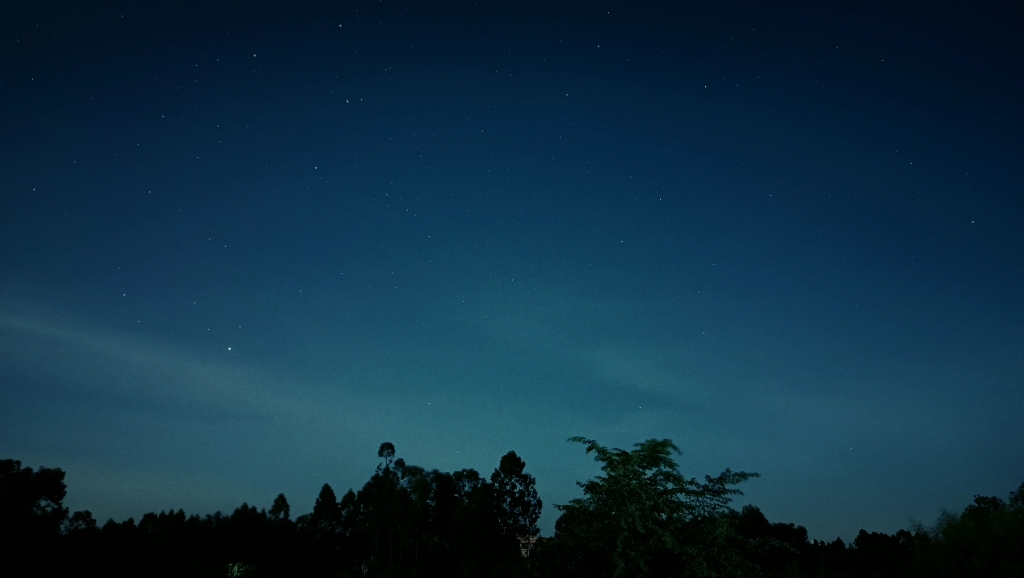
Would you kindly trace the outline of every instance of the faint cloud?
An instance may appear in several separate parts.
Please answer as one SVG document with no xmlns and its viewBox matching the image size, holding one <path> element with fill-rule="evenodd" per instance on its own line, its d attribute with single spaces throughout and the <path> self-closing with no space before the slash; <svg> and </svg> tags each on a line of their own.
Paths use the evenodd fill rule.
<svg viewBox="0 0 1024 578">
<path fill-rule="evenodd" d="M 491 335 L 522 348 L 562 359 L 575 365 L 579 376 L 607 385 L 680 399 L 690 399 L 704 388 L 681 375 L 671 367 L 673 359 L 657 359 L 650 351 L 667 351 L 664 343 L 643 343 L 620 332 L 637 329 L 637 318 L 666 308 L 639 301 L 607 300 L 580 297 L 565 291 L 542 289 L 528 295 L 486 294 L 477 299 L 475 305 L 464 309 L 460 317 L 465 324 L 484 327 Z"/>
<path fill-rule="evenodd" d="M 652 360 L 631 352 L 611 346 L 600 346 L 589 349 L 582 349 L 576 352 L 577 357 L 586 362 L 597 379 L 634 389 L 661 394 L 677 394 L 681 392 L 680 383 L 681 379 Z"/>
<path fill-rule="evenodd" d="M 44 314 L 32 316 L 0 315 L 0 357 L 8 367 L 22 373 L 87 391 L 165 406 L 172 406 L 277 419 L 282 417 L 311 418 L 323 413 L 326 405 L 308 388 L 301 388 L 266 369 L 236 362 L 213 360 L 137 334 L 85 327 Z"/>
</svg>

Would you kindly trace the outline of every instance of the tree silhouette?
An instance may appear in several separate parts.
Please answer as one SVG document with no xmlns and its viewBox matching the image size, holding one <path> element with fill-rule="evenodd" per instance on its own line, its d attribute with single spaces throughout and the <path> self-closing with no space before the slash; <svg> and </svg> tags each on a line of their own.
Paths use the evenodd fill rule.
<svg viewBox="0 0 1024 578">
<path fill-rule="evenodd" d="M 921 543 L 917 549 L 926 552 L 925 557 L 931 570 L 938 575 L 956 577 L 979 576 L 1010 577 L 1024 576 L 1024 516 L 1024 482 L 1011 494 L 1007 503 L 996 497 L 975 496 L 972 504 L 966 507 L 960 515 L 943 512 L 934 527 L 929 531 L 919 528 L 923 532 Z"/>
<path fill-rule="evenodd" d="M 629 451 L 606 447 L 586 438 L 569 439 L 583 444 L 601 465 L 601 474 L 579 485 L 584 495 L 561 506 L 554 538 L 540 539 L 536 552 L 527 560 L 520 556 L 518 537 L 535 534 L 541 503 L 524 461 L 512 451 L 504 455 L 488 480 L 472 469 L 444 472 L 409 465 L 395 455 L 393 444 L 382 444 L 377 455 L 383 459 L 359 493 L 350 489 L 339 502 L 330 484 L 323 485 L 312 511 L 291 522 L 288 500 L 278 493 L 269 512 L 244 503 L 230 514 L 186 515 L 182 509 L 148 513 L 139 520 L 109 521 L 99 528 L 88 509 L 67 516 L 63 470 L 23 468 L 16 460 L 0 460 L 0 576 L 137 576 L 141 569 L 153 576 L 353 576 L 382 577 L 500 577 L 659 578 L 690 577 L 777 578 L 1024 577 L 1024 483 L 1006 500 L 978 495 L 960 514 L 943 513 L 933 527 L 887 534 L 862 530 L 848 547 L 843 541 L 809 541 L 805 527 L 771 522 L 752 504 L 737 512 L 730 507 L 736 484 L 757 475 L 727 470 L 702 482 L 681 475 L 672 455 L 679 451 L 670 440 L 646 440 Z"/>
<path fill-rule="evenodd" d="M 274 500 L 271 508 L 269 512 L 270 517 L 275 520 L 279 520 L 288 521 L 290 518 L 290 507 L 284 494 L 280 493 Z"/>
<path fill-rule="evenodd" d="M 395 448 L 391 442 L 385 442 L 379 447 L 378 456 L 384 459 L 384 464 L 378 466 L 371 478 L 356 495 L 348 512 L 359 550 L 366 559 L 375 561 L 390 569 L 400 568 L 404 562 L 411 536 L 410 511 L 413 505 L 406 482 L 408 478 L 422 473 L 422 468 L 408 467 L 402 459 L 394 460 Z"/>
<path fill-rule="evenodd" d="M 76 511 L 69 517 L 64 520 L 61 529 L 61 534 L 68 534 L 76 532 L 86 532 L 98 529 L 96 521 L 89 510 L 84 511 Z"/>
<path fill-rule="evenodd" d="M 333 541 L 341 530 L 342 526 L 342 512 L 333 490 L 329 484 L 324 483 L 316 500 L 312 513 L 300 517 L 297 521 L 303 529 L 311 533 L 319 540 Z"/>
<path fill-rule="evenodd" d="M 746 555 L 771 576 L 782 575 L 797 576 L 802 556 L 811 548 L 806 528 L 792 524 L 770 523 L 757 506 L 747 505 L 739 512 L 735 512 L 729 516 L 734 527 L 741 537 L 748 541 L 749 548 Z"/>
<path fill-rule="evenodd" d="M 702 484 L 681 475 L 671 454 L 680 452 L 671 441 L 651 439 L 636 445 L 633 451 L 605 447 L 590 439 L 575 436 L 568 441 L 583 444 L 601 465 L 602 475 L 579 485 L 585 496 L 555 507 L 564 513 L 556 523 L 556 534 L 553 543 L 537 553 L 542 555 L 539 565 L 550 576 L 570 574 L 581 577 L 684 576 L 692 573 L 710 575 L 743 575 L 754 566 L 744 560 L 739 550 L 741 539 L 723 519 L 730 496 L 741 493 L 730 487 L 758 474 L 726 471 Z"/>
<path fill-rule="evenodd" d="M 530 541 L 540 533 L 537 523 L 540 518 L 543 504 L 536 491 L 536 481 L 532 475 L 525 473 L 525 463 L 514 451 L 510 451 L 501 458 L 499 466 L 491 475 L 490 479 L 492 484 L 497 516 L 503 534 L 524 542 L 529 550 Z"/>
<path fill-rule="evenodd" d="M 45 568 L 54 563 L 53 550 L 69 511 L 62 504 L 67 491 L 64 482 L 65 473 L 61 470 L 42 467 L 35 471 L 31 468 L 22 468 L 19 460 L 0 460 L 0 545 L 0 550 L 3 554 L 3 572 L 10 572 L 14 575 L 27 574 L 43 574 Z"/>
<path fill-rule="evenodd" d="M 384 467 L 389 469 L 396 452 L 394 444 L 390 442 L 385 442 L 380 445 L 378 452 L 378 457 L 383 458 L 385 461 Z"/>
</svg>

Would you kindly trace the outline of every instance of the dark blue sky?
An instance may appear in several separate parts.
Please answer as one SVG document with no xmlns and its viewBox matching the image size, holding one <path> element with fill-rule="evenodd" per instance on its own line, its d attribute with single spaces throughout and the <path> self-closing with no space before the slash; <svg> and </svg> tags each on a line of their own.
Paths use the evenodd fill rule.
<svg viewBox="0 0 1024 578">
<path fill-rule="evenodd" d="M 380 441 L 393 441 L 406 461 L 430 468 L 491 470 L 510 448 L 524 457 L 546 505 L 541 529 L 550 535 L 557 511 L 597 468 L 567 437 L 581 434 L 621 448 L 650 437 L 671 437 L 681 448 L 683 473 L 699 477 L 728 467 L 762 474 L 742 489 L 772 520 L 804 524 L 813 538 L 852 538 L 860 528 L 889 532 L 966 505 L 974 494 L 1004 495 L 1024 479 L 1024 49 L 1020 6 L 852 5 L 825 9 L 794 4 L 556 3 L 489 8 L 463 4 L 364 2 L 322 4 L 274 2 L 50 5 L 0 9 L 0 456 L 67 470 L 68 506 L 119 519 L 171 507 L 204 514 L 249 502 L 266 508 L 283 491 L 297 512 L 307 512 L 324 481 L 343 492 L 369 478 Z"/>
</svg>

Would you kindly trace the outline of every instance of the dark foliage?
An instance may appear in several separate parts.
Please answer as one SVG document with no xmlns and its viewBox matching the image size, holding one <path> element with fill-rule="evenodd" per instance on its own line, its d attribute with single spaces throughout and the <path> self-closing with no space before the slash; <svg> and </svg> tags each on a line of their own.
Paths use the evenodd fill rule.
<svg viewBox="0 0 1024 578">
<path fill-rule="evenodd" d="M 499 522 L 503 535 L 515 537 L 529 548 L 530 540 L 539 534 L 537 523 L 541 515 L 542 503 L 535 489 L 535 479 L 529 474 L 525 473 L 525 462 L 517 456 L 515 452 L 511 451 L 501 458 L 498 468 L 492 473 L 490 480 L 493 486 L 493 496 L 496 502 L 495 508 L 499 515 Z"/>
<path fill-rule="evenodd" d="M 570 438 L 574 442 L 582 443 L 601 465 L 603 475 L 580 485 L 585 497 L 555 507 L 564 513 L 557 522 L 555 538 L 539 549 L 534 566 L 542 577 L 568 575 L 591 578 L 698 576 L 752 576 L 760 571 L 743 553 L 745 542 L 726 517 L 729 497 L 740 492 L 729 487 L 757 475 L 727 470 L 715 478 L 706 477 L 704 484 L 683 476 L 671 456 L 679 450 L 670 440 L 650 440 L 637 444 L 632 451 L 608 448 L 586 438 Z"/>
<path fill-rule="evenodd" d="M 31 468 L 22 468 L 19 460 L 0 460 L 0 528 L 8 539 L 25 540 L 33 541 L 55 536 L 59 533 L 68 511 L 62 505 L 66 492 L 64 481 L 65 474 L 62 470 L 40 467 L 36 472 Z"/>
<path fill-rule="evenodd" d="M 60 534 L 69 513 L 62 505 L 67 490 L 64 481 L 65 473 L 59 469 L 41 467 L 35 471 L 31 468 L 22 468 L 20 460 L 0 460 L 0 559 L 6 568 L 18 566 L 20 561 L 42 560 L 52 556 L 52 545 Z M 69 523 L 86 524 L 91 517 L 83 513 L 77 513 Z"/>
<path fill-rule="evenodd" d="M 312 512 L 292 520 L 287 498 L 279 493 L 268 511 L 244 503 L 231 513 L 201 516 L 170 510 L 98 525 L 89 511 L 69 512 L 63 505 L 66 490 L 63 470 L 22 468 L 16 460 L 0 460 L 0 575 L 27 576 L 368 577 L 684 577 L 945 578 L 974 577 L 1019 578 L 1024 576 L 1024 483 L 1005 501 L 980 495 L 960 514 L 943 513 L 934 527 L 902 530 L 893 535 L 862 530 L 852 543 L 810 541 L 804 527 L 770 522 L 758 508 L 747 505 L 737 512 L 728 503 L 739 491 L 731 486 L 757 475 L 727 470 L 702 482 L 681 475 L 671 455 L 679 450 L 668 440 L 647 440 L 629 451 L 605 447 L 590 439 L 574 438 L 602 464 L 602 475 L 580 484 L 584 496 L 557 507 L 561 512 L 553 538 L 536 538 L 541 502 L 523 461 L 513 451 L 503 456 L 488 480 L 471 468 L 449 473 L 407 465 L 388 442 L 379 447 L 380 465 L 360 490 L 348 490 L 339 501 L 330 485 L 324 483 Z"/>
</svg>

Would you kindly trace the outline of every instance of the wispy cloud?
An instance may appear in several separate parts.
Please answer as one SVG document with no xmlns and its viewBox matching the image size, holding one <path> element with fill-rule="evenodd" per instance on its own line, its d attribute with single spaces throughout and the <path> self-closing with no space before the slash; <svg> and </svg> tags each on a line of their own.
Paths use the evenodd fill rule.
<svg viewBox="0 0 1024 578">
<path fill-rule="evenodd" d="M 575 351 L 577 358 L 587 363 L 593 375 L 602 382 L 611 383 L 637 390 L 660 394 L 681 395 L 685 390 L 681 387 L 682 377 L 675 374 L 654 360 L 642 354 L 630 351 L 620 346 L 605 345 Z"/>
<path fill-rule="evenodd" d="M 0 357 L 8 367 L 28 375 L 36 375 L 72 388 L 164 406 L 233 414 L 254 418 L 310 420 L 324 413 L 323 392 L 295 382 L 289 377 L 247 360 L 243 362 L 213 359 L 206 355 L 138 333 L 93 327 L 70 320 L 54 320 L 57 316 L 45 314 L 27 315 L 0 314 Z M 330 395 L 339 395 L 336 387 Z M 343 392 L 352 397 L 354 392 Z"/>
<path fill-rule="evenodd" d="M 666 309 L 638 300 L 605 300 L 575 296 L 553 288 L 524 294 L 485 294 L 477 300 L 479 304 L 466 308 L 461 317 L 466 324 L 485 328 L 491 337 L 523 349 L 554 357 L 575 366 L 578 375 L 597 384 L 668 397 L 682 401 L 695 400 L 708 385 L 682 375 L 674 364 L 671 349 L 651 335 L 647 340 L 622 335 L 623 330 L 637 331 L 651 319 L 645 319 L 654 309 L 665 315 Z M 660 357 L 658 353 L 669 353 L 668 357 Z"/>
</svg>

